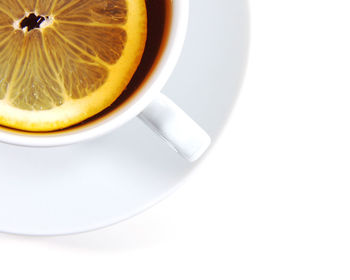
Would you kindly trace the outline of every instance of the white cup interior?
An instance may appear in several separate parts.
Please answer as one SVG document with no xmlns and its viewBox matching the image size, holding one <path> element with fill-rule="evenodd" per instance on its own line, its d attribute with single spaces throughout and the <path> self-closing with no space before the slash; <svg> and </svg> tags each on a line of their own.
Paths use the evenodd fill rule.
<svg viewBox="0 0 350 280">
<path fill-rule="evenodd" d="M 8 128 L 0 128 L 0 142 L 22 146 L 41 147 L 51 147 L 71 144 L 95 138 L 103 135 L 121 126 L 136 116 L 148 106 L 165 85 L 175 67 L 181 52 L 186 33 L 189 9 L 189 0 L 169 0 L 171 3 L 171 17 L 169 25 L 169 31 L 165 45 L 155 69 L 151 70 L 151 74 L 133 96 L 125 104 L 106 114 L 97 121 L 93 121 L 83 125 L 78 125 L 73 128 L 66 129 L 58 132 L 36 133 L 18 131 Z"/>
</svg>

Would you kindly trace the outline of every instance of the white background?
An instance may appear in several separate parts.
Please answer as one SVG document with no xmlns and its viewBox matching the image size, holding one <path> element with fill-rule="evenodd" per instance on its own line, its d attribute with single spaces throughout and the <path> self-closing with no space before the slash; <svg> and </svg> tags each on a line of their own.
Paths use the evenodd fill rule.
<svg viewBox="0 0 350 280">
<path fill-rule="evenodd" d="M 252 33 L 249 67 L 240 98 L 223 135 L 201 166 L 188 178 L 183 187 L 168 199 L 144 214 L 118 225 L 95 232 L 66 237 L 40 238 L 0 235 L 0 279 L 88 279 L 168 279 L 350 279 L 350 273 L 350 132 L 350 2 L 346 0 L 251 0 Z"/>
</svg>

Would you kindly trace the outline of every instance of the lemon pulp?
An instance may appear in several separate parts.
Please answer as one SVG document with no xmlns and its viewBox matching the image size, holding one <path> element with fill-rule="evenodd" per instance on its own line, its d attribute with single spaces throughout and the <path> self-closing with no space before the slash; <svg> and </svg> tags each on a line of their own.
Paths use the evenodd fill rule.
<svg viewBox="0 0 350 280">
<path fill-rule="evenodd" d="M 137 68 L 143 53 L 147 35 L 147 16 L 145 0 L 11 0 L 0 2 L 0 125 L 28 131 L 51 131 L 64 128 L 80 122 L 98 113 L 113 103 L 124 90 Z"/>
</svg>

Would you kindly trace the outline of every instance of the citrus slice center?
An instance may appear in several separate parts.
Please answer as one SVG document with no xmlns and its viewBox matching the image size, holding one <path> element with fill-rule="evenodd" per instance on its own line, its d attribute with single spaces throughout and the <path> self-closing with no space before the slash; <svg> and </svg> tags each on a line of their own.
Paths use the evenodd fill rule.
<svg viewBox="0 0 350 280">
<path fill-rule="evenodd" d="M 19 129 L 34 131 L 50 131 L 64 128 L 80 122 L 98 113 L 110 105 L 123 91 L 135 72 L 143 54 L 147 33 L 147 14 L 145 0 L 13 0 L 0 2 L 0 124 Z"/>
</svg>

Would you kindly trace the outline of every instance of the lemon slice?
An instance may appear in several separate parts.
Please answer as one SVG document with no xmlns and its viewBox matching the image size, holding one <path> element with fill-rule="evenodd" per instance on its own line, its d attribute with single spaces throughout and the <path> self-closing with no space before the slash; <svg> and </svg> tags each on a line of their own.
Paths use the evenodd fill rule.
<svg viewBox="0 0 350 280">
<path fill-rule="evenodd" d="M 0 2 L 0 125 L 28 131 L 51 131 L 65 128 L 78 123 L 98 113 L 113 103 L 127 86 L 139 64 L 144 50 L 147 34 L 147 16 L 145 0 L 9 0 Z"/>
</svg>

